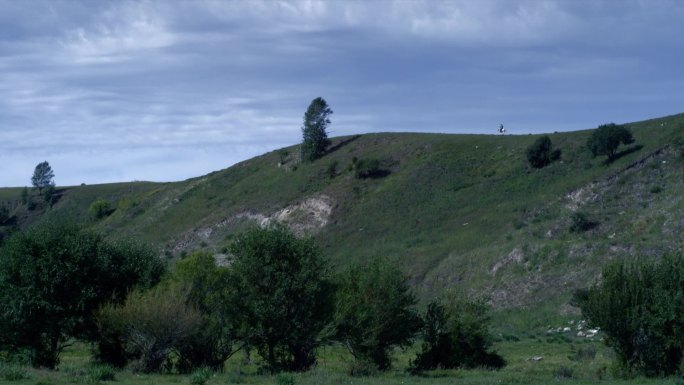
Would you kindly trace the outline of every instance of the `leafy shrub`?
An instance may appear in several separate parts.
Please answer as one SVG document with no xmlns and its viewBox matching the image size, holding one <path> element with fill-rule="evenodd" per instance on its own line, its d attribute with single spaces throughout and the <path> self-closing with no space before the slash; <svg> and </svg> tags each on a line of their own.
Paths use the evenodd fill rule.
<svg viewBox="0 0 684 385">
<path fill-rule="evenodd" d="M 190 385 L 205 385 L 207 381 L 211 378 L 212 374 L 213 374 L 211 368 L 203 367 L 193 372 L 190 378 Z"/>
<path fill-rule="evenodd" d="M 420 326 L 420 319 L 413 309 L 416 301 L 410 290 L 407 277 L 394 265 L 383 259 L 377 259 L 365 266 L 359 265 L 353 266 L 341 275 L 337 292 L 335 320 L 336 338 L 344 344 L 357 361 L 372 363 L 379 370 L 389 369 L 391 362 L 390 352 L 395 346 L 408 347 Z"/>
<path fill-rule="evenodd" d="M 627 145 L 633 143 L 634 141 L 631 131 L 627 128 L 621 125 L 611 124 L 607 124 L 601 125 L 595 130 L 593 132 L 587 143 L 588 147 L 594 156 L 602 155 L 606 155 L 609 161 L 615 160 L 618 146 L 621 144 Z"/>
<path fill-rule="evenodd" d="M 221 370 L 225 360 L 235 353 L 234 344 L 236 338 L 237 318 L 234 313 L 235 308 L 232 302 L 234 299 L 231 292 L 231 278 L 229 268 L 217 266 L 212 255 L 205 252 L 195 252 L 177 263 L 171 279 L 189 287 L 188 300 L 201 314 L 204 320 L 204 327 L 192 340 L 178 349 L 177 369 L 181 372 L 186 373 L 198 368 L 207 367 L 217 370 Z"/>
<path fill-rule="evenodd" d="M 529 148 L 528 146 L 526 153 L 528 161 L 534 168 L 542 168 L 554 161 L 560 159 L 561 154 L 561 150 L 557 149 L 553 150 L 551 140 L 548 135 L 544 135 L 536 140 Z"/>
<path fill-rule="evenodd" d="M 89 207 L 89 213 L 91 217 L 96 220 L 101 219 L 110 215 L 114 211 L 110 202 L 102 199 L 98 199 L 92 203 Z"/>
<path fill-rule="evenodd" d="M 574 212 L 571 216 L 571 220 L 570 231 L 575 233 L 584 232 L 590 230 L 598 225 L 596 222 L 589 220 L 586 214 L 581 212 Z"/>
<path fill-rule="evenodd" d="M 370 178 L 381 175 L 380 162 L 377 158 L 368 158 L 366 159 L 361 159 L 357 160 L 354 164 L 354 169 L 355 177 L 359 179 Z"/>
<path fill-rule="evenodd" d="M 492 340 L 488 330 L 489 319 L 487 315 L 487 308 L 483 301 L 472 301 L 459 298 L 451 298 L 446 305 L 436 301 L 429 304 L 423 319 L 423 342 L 422 349 L 412 363 L 412 370 L 417 371 L 440 368 L 455 368 L 462 367 L 466 368 L 483 367 L 497 369 L 502 367 L 506 364 L 502 357 L 495 353 L 488 351 L 492 344 Z"/>
<path fill-rule="evenodd" d="M 585 291 L 578 291 L 575 295 L 575 300 L 590 323 L 601 327 L 606 343 L 614 349 L 616 357 L 623 368 L 650 376 L 677 374 L 684 355 L 684 319 L 678 315 L 684 314 L 684 257 L 668 255 L 657 262 L 635 261 L 615 261 L 605 266 L 602 272 L 602 281 Z"/>
<path fill-rule="evenodd" d="M 189 289 L 177 284 L 168 284 L 157 286 L 146 292 L 132 292 L 122 306 L 108 305 L 101 308 L 97 315 L 100 334 L 110 338 L 109 344 L 118 344 L 123 347 L 127 359 L 135 359 L 135 369 L 145 372 L 159 372 L 164 364 L 168 362 L 171 356 L 194 338 L 203 327 L 203 320 L 199 312 L 187 303 Z"/>
</svg>

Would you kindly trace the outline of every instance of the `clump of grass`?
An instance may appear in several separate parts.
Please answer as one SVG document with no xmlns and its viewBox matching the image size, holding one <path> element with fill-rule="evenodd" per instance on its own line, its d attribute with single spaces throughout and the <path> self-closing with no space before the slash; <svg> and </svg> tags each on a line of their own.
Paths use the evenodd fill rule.
<svg viewBox="0 0 684 385">
<path fill-rule="evenodd" d="M 10 365 L 2 364 L 0 367 L 0 377 L 7 381 L 16 381 L 29 378 L 28 372 L 22 367 L 15 365 Z"/>
<path fill-rule="evenodd" d="M 206 367 L 204 367 L 197 370 L 191 374 L 190 379 L 190 385 L 205 385 L 212 375 L 212 370 Z"/>
<path fill-rule="evenodd" d="M 87 376 L 88 380 L 94 383 L 101 381 L 115 381 L 115 370 L 111 366 L 107 365 L 98 365 L 88 369 Z"/>
<path fill-rule="evenodd" d="M 574 355 L 567 356 L 569 360 L 578 362 L 585 361 L 590 361 L 594 360 L 597 353 L 597 349 L 594 345 L 590 345 L 585 347 L 581 347 L 575 351 L 573 346 Z"/>
<path fill-rule="evenodd" d="M 553 371 L 554 378 L 559 379 L 571 379 L 575 376 L 574 375 L 573 369 L 565 366 L 561 366 L 556 369 Z"/>
<path fill-rule="evenodd" d="M 294 385 L 295 381 L 293 376 L 289 374 L 280 374 L 276 376 L 276 385 Z"/>
</svg>

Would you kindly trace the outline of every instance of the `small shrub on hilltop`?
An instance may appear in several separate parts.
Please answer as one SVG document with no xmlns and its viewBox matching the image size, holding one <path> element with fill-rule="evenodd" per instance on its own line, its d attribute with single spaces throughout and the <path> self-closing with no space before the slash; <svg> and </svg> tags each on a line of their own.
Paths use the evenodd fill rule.
<svg viewBox="0 0 684 385">
<path fill-rule="evenodd" d="M 542 168 L 550 164 L 554 161 L 560 159 L 561 153 L 560 149 L 553 150 L 550 136 L 546 135 L 539 138 L 528 148 L 526 153 L 528 161 L 534 168 Z"/>
<path fill-rule="evenodd" d="M 601 125 L 595 130 L 593 132 L 587 143 L 588 147 L 594 156 L 604 155 L 607 156 L 608 161 L 612 161 L 616 158 L 618 145 L 622 144 L 627 145 L 633 143 L 634 141 L 631 131 L 627 128 L 621 125 L 612 123 Z"/>
</svg>

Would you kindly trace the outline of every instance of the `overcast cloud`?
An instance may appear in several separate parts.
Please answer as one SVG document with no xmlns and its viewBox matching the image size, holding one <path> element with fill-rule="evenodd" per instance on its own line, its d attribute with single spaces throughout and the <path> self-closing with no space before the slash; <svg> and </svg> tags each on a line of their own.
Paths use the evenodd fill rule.
<svg viewBox="0 0 684 385">
<path fill-rule="evenodd" d="M 254 0 L 64 1 L 0 0 L 0 186 L 28 186 L 35 165 L 47 159 L 55 171 L 57 185 L 140 180 L 173 181 L 202 175 L 256 155 L 301 141 L 301 118 L 311 99 L 323 95 L 334 111 L 330 129 L 333 136 L 382 131 L 493 133 L 502 122 L 513 135 L 590 128 L 602 123 L 631 121 L 683 112 L 684 2 L 675 0 L 553 1 L 532 0 L 402 1 L 260 1 Z"/>
</svg>

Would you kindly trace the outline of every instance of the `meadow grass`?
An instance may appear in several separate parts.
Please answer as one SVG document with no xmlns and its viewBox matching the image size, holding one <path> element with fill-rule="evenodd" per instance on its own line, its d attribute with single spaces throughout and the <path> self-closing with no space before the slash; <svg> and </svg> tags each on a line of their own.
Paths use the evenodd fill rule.
<svg viewBox="0 0 684 385">
<path fill-rule="evenodd" d="M 417 346 L 407 351 L 396 350 L 393 368 L 386 372 L 363 377 L 352 377 L 346 373 L 352 359 L 341 346 L 330 346 L 320 349 L 318 365 L 312 370 L 302 373 L 259 374 L 257 361 L 253 358 L 248 362 L 244 355 L 239 354 L 227 362 L 223 373 L 194 373 L 185 375 L 173 374 L 148 374 L 134 373 L 128 370 L 107 370 L 107 376 L 101 376 L 102 368 L 90 362 L 89 347 L 78 343 L 63 354 L 61 363 L 56 371 L 40 370 L 15 366 L 13 370 L 24 374 L 17 377 L 5 377 L 5 366 L 0 367 L 0 384 L 119 384 L 123 385 L 152 384 L 162 385 L 204 383 L 209 384 L 266 384 L 281 385 L 300 384 L 305 385 L 348 384 L 357 385 L 422 384 L 426 385 L 459 384 L 477 385 L 492 384 L 594 384 L 598 382 L 608 384 L 677 384 L 681 382 L 678 378 L 617 378 L 614 373 L 611 350 L 605 347 L 598 339 L 577 338 L 565 332 L 562 337 L 545 334 L 519 336 L 517 341 L 498 341 L 494 347 L 508 362 L 507 366 L 497 371 L 481 369 L 461 370 L 437 370 L 425 372 L 419 375 L 411 375 L 407 370 L 410 361 L 415 355 Z M 538 362 L 532 357 L 543 357 Z M 593 352 L 593 354 L 584 354 L 580 352 Z"/>
</svg>

